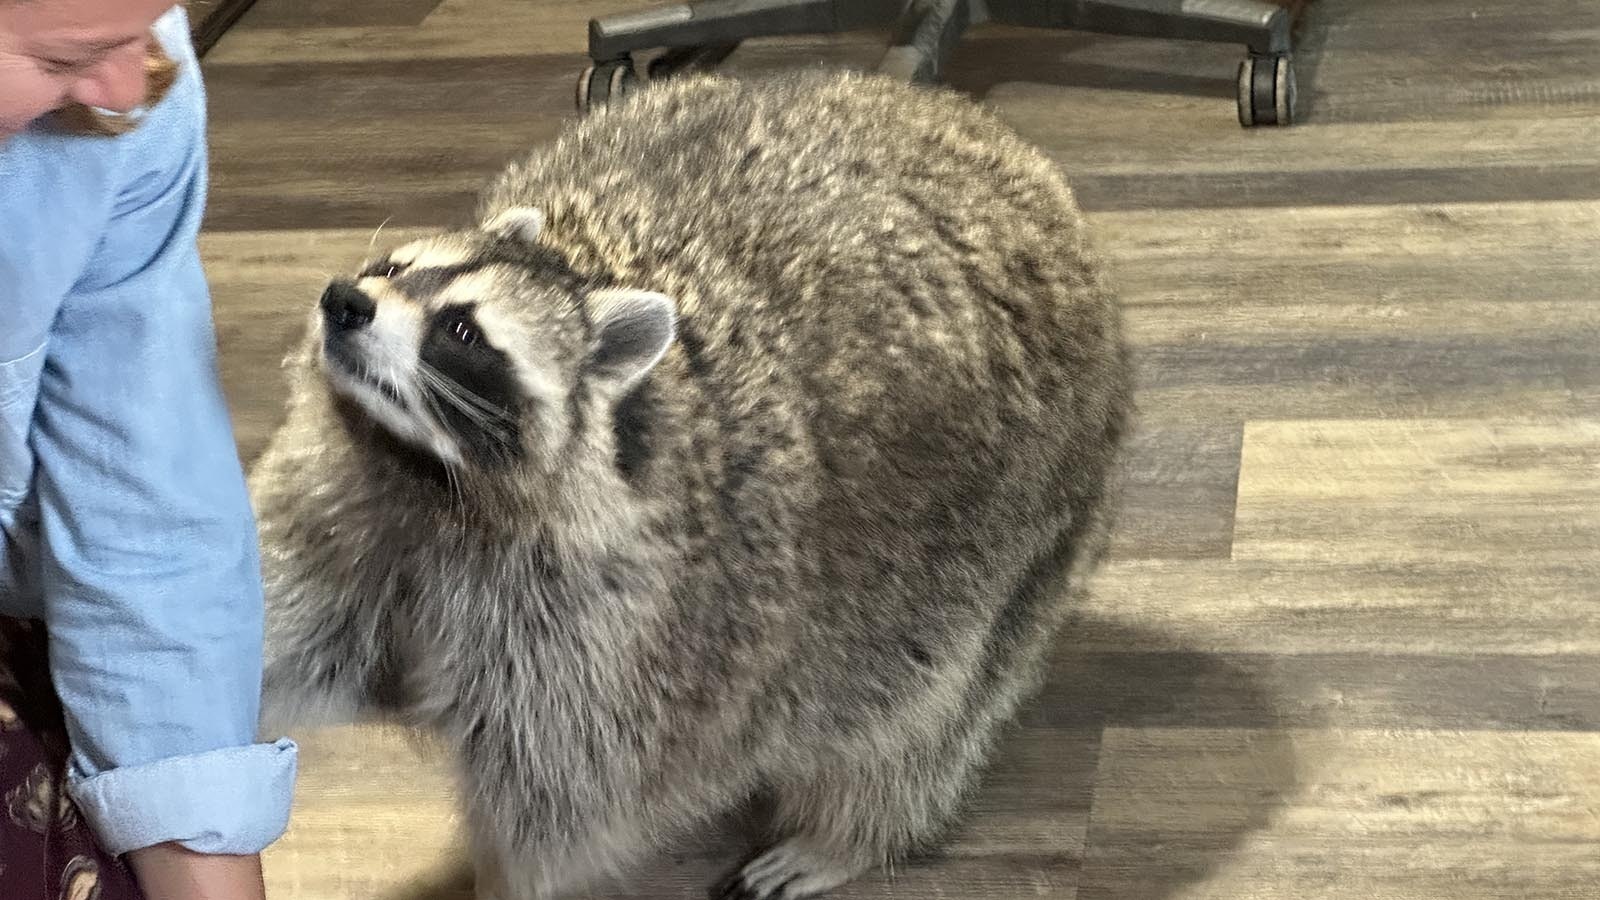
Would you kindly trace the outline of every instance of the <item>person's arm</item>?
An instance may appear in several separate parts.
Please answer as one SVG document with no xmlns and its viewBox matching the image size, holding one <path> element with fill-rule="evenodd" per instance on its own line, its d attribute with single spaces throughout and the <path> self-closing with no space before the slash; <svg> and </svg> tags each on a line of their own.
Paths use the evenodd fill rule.
<svg viewBox="0 0 1600 900">
<path fill-rule="evenodd" d="M 129 853 L 128 861 L 147 900 L 264 900 L 265 892 L 259 855 L 233 856 L 197 854 L 176 844 L 162 844 Z"/>
<path fill-rule="evenodd" d="M 180 82 L 138 131 L 124 138 L 126 167 L 103 240 L 81 281 L 62 304 L 52 330 L 32 433 L 41 534 L 40 568 L 54 682 L 65 709 L 72 746 L 68 788 L 108 852 L 128 856 L 151 900 L 195 900 L 260 896 L 259 855 L 286 827 L 295 772 L 293 743 L 255 744 L 262 660 L 263 602 L 254 523 L 217 371 L 210 303 L 196 244 L 205 190 L 204 102 L 191 54 Z"/>
</svg>

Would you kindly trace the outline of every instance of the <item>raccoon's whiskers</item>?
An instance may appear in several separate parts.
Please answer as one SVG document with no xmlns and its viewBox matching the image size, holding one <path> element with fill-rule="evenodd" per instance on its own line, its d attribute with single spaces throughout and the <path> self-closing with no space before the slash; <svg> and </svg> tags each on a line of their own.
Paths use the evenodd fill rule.
<svg viewBox="0 0 1600 900">
<path fill-rule="evenodd" d="M 490 404 L 468 391 L 456 382 L 423 363 L 418 368 L 419 373 L 428 386 L 433 388 L 435 393 L 464 415 L 475 425 L 499 440 L 508 441 L 513 437 L 513 430 L 507 425 L 511 416 L 505 411 Z"/>
<path fill-rule="evenodd" d="M 369 256 L 376 245 L 377 240 L 386 225 L 392 220 L 393 216 L 391 215 L 382 222 L 377 228 L 369 240 L 369 244 L 366 252 Z"/>
</svg>

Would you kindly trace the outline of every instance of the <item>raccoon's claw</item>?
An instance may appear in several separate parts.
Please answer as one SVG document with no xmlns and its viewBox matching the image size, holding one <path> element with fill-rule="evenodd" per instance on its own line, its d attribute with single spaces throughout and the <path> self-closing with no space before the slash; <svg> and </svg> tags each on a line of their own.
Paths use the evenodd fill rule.
<svg viewBox="0 0 1600 900">
<path fill-rule="evenodd" d="M 758 855 L 715 888 L 711 894 L 712 900 L 807 900 L 845 884 L 859 874 L 859 869 L 844 863 L 826 853 L 819 852 L 800 839 L 789 839 Z"/>
</svg>

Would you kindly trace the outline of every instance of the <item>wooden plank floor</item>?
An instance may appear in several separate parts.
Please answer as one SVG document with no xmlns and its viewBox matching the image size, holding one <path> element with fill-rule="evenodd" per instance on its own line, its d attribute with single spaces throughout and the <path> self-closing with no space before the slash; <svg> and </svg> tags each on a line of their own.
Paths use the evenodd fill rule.
<svg viewBox="0 0 1600 900">
<path fill-rule="evenodd" d="M 840 897 L 1132 900 L 1600 898 L 1600 5 L 1586 0 L 1530 0 L 1521 4 L 1315 0 L 1304 21 L 1300 73 L 1307 121 L 1297 129 L 1243 132 L 1233 121 L 1234 49 L 984 27 L 968 37 L 949 76 L 1047 149 L 1075 182 L 1123 292 L 1141 364 L 1143 418 L 1114 558 L 1061 644 L 1047 689 L 1025 712 L 953 846 L 937 859 L 863 880 Z M 382 221 L 386 240 L 464 219 L 480 181 L 568 118 L 589 16 L 636 7 L 638 0 L 261 0 L 208 55 L 215 179 L 203 248 L 215 290 L 225 375 L 243 454 L 253 459 L 279 415 L 278 365 L 328 275 L 355 262 Z M 291 832 L 267 857 L 275 900 L 441 900 L 471 896 L 442 757 L 394 731 L 347 729 L 304 734 L 304 776 Z M 697 898 L 739 843 L 710 833 L 595 898 Z M 876 35 L 752 43 L 729 63 L 737 71 L 873 61 Z"/>
</svg>

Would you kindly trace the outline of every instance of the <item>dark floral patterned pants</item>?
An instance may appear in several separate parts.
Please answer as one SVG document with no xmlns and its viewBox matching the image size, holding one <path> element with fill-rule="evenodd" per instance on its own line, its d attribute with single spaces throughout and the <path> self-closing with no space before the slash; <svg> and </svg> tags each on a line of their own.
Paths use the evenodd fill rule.
<svg viewBox="0 0 1600 900">
<path fill-rule="evenodd" d="M 35 623 L 0 617 L 0 897 L 4 900 L 141 900 L 142 896 L 126 866 L 97 847 L 94 836 L 65 791 L 65 770 L 69 747 L 59 703 L 50 682 L 43 628 Z"/>
</svg>

